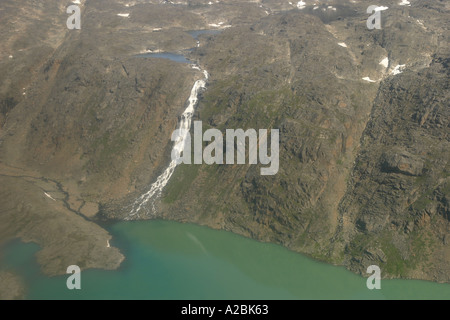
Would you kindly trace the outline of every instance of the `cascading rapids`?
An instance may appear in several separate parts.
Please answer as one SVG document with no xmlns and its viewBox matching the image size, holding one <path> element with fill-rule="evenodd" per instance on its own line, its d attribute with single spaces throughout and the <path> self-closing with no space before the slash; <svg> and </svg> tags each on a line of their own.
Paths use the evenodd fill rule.
<svg viewBox="0 0 450 320">
<path fill-rule="evenodd" d="M 149 191 L 143 194 L 132 203 L 132 208 L 128 217 L 127 220 L 133 219 L 138 215 L 140 211 L 144 209 L 148 212 L 149 208 L 145 205 L 151 203 L 151 211 L 154 212 L 155 208 L 154 201 L 159 197 L 160 197 L 164 188 L 167 184 L 175 170 L 177 163 L 174 159 L 170 163 L 164 171 L 150 187 Z M 174 145 L 173 149 L 179 153 L 183 150 L 185 144 L 185 140 L 190 131 L 193 114 L 198 102 L 198 97 L 202 89 L 206 89 L 206 82 L 208 78 L 208 74 L 206 70 L 202 70 L 205 78 L 200 80 L 195 81 L 190 94 L 187 107 L 181 116 L 178 126 L 179 129 L 184 129 L 184 134 L 179 136 Z M 198 66 L 194 65 L 191 67 L 197 70 L 201 70 Z"/>
</svg>

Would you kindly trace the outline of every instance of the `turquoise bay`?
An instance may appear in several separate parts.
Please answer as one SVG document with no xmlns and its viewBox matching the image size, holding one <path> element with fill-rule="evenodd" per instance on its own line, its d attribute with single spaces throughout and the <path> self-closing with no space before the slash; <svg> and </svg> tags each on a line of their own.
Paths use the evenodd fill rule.
<svg viewBox="0 0 450 320">
<path fill-rule="evenodd" d="M 120 248 L 126 257 L 121 267 L 116 271 L 94 270 L 83 271 L 81 275 L 81 290 L 70 291 L 66 287 L 67 276 L 49 277 L 42 275 L 33 255 L 39 249 L 36 245 L 23 243 L 16 241 L 7 246 L 4 251 L 4 265 L 20 274 L 25 279 L 28 299 L 450 299 L 450 285 L 414 280 L 382 280 L 382 290 L 369 290 L 366 286 L 366 279 L 339 267 L 318 262 L 274 244 L 262 243 L 227 232 L 214 230 L 200 226 L 164 221 L 142 221 L 138 222 L 121 222 L 108 227 L 113 236 L 111 244 Z"/>
</svg>

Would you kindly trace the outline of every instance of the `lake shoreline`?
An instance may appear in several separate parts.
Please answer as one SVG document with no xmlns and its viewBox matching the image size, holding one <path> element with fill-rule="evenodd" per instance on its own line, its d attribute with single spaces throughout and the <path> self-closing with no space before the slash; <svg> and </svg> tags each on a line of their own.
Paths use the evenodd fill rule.
<svg viewBox="0 0 450 320">
<path fill-rule="evenodd" d="M 8 252 L 9 259 L 18 254 L 24 257 L 12 259 L 26 261 L 25 265 L 18 264 L 19 275 L 25 280 L 26 292 L 24 299 L 52 299 L 56 297 L 63 299 L 129 299 L 205 299 L 204 292 L 214 291 L 213 299 L 244 299 L 252 297 L 256 299 L 419 299 L 444 299 L 450 296 L 450 285 L 416 280 L 382 280 L 382 291 L 368 290 L 365 283 L 366 279 L 347 270 L 341 266 L 333 266 L 326 263 L 317 261 L 276 244 L 259 242 L 224 230 L 214 230 L 208 227 L 193 224 L 162 220 L 146 220 L 148 221 L 107 222 L 102 224 L 112 236 L 111 245 L 116 247 L 125 255 L 125 260 L 114 270 L 91 269 L 82 271 L 83 289 L 79 292 L 71 292 L 64 288 L 67 275 L 49 277 L 41 273 L 34 254 L 29 256 L 20 253 L 25 247 L 25 254 L 30 246 L 17 240 L 10 244 L 15 247 Z M 114 288 L 122 288 L 114 294 Z M 197 287 L 190 285 L 197 282 Z M 213 288 L 219 289 L 216 293 Z"/>
</svg>

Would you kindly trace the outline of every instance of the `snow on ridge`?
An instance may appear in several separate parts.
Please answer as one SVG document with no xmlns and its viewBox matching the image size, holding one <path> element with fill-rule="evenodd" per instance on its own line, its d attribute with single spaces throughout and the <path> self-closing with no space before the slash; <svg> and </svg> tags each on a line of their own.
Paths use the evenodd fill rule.
<svg viewBox="0 0 450 320">
<path fill-rule="evenodd" d="M 380 6 L 374 9 L 376 11 L 383 11 L 388 9 L 390 7 Z"/>
<path fill-rule="evenodd" d="M 57 200 L 55 199 L 49 194 L 45 192 L 44 191 L 45 196 L 46 196 L 52 200 L 55 201 Z"/>
<path fill-rule="evenodd" d="M 416 21 L 425 31 L 427 29 L 423 23 L 424 22 L 418 19 Z"/>
<path fill-rule="evenodd" d="M 207 24 L 211 27 L 220 28 L 228 28 L 232 26 L 230 25 L 224 25 L 224 22 L 221 22 L 217 23 L 213 23 Z"/>
<path fill-rule="evenodd" d="M 392 75 L 396 75 L 402 73 L 404 68 L 407 66 L 404 64 L 402 65 L 397 65 L 391 72 Z"/>
<path fill-rule="evenodd" d="M 362 80 L 373 83 L 377 81 L 373 80 L 372 81 L 369 77 L 366 77 L 362 78 Z"/>
<path fill-rule="evenodd" d="M 297 8 L 301 10 L 305 8 L 306 7 L 306 3 L 303 1 L 298 1 L 296 7 L 297 5 Z"/>
<path fill-rule="evenodd" d="M 387 68 L 389 64 L 389 60 L 388 57 L 385 57 L 385 58 L 381 60 L 379 64 L 385 67 L 386 68 Z"/>
<path fill-rule="evenodd" d="M 142 50 L 137 54 L 148 54 L 163 53 L 166 51 L 159 49 L 152 50 L 147 48 L 148 49 L 144 49 Z"/>
</svg>

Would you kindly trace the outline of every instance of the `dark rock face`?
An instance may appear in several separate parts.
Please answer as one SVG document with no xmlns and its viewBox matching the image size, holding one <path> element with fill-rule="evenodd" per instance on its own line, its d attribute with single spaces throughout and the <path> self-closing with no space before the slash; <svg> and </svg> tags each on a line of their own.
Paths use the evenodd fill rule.
<svg viewBox="0 0 450 320">
<path fill-rule="evenodd" d="M 364 273 L 368 265 L 379 264 L 385 277 L 408 277 L 450 282 L 450 194 L 449 159 L 450 141 L 448 4 L 441 1 L 416 1 L 409 7 L 380 1 L 390 9 L 382 12 L 383 26 L 381 30 L 367 30 L 365 23 L 367 16 L 365 4 L 345 1 L 317 1 L 317 9 L 309 5 L 302 11 L 284 1 L 268 0 L 261 4 L 231 0 L 208 5 L 208 1 L 190 1 L 177 5 L 150 1 L 125 7 L 120 1 L 105 0 L 89 2 L 82 6 L 82 30 L 74 31 L 65 29 L 66 7 L 58 1 L 25 1 L 20 9 L 13 0 L 6 0 L 1 3 L 0 56 L 0 168 L 2 174 L 20 179 L 25 176 L 42 177 L 58 182 L 67 197 L 64 202 L 71 214 L 92 217 L 100 207 L 98 218 L 125 219 L 130 203 L 142 194 L 169 163 L 171 146 L 170 136 L 184 107 L 192 85 L 203 74 L 187 65 L 159 59 L 137 58 L 137 54 L 148 49 L 185 53 L 210 73 L 210 79 L 195 115 L 207 127 L 220 129 L 280 129 L 280 170 L 276 176 L 260 176 L 261 165 L 180 165 L 165 190 L 157 213 L 151 217 L 193 222 L 231 231 L 263 241 L 274 242 L 324 261 L 343 265 L 356 272 Z M 215 35 L 201 35 L 199 48 L 187 30 L 216 28 L 219 23 L 232 26 Z M 131 13 L 128 18 L 117 16 L 121 12 Z M 32 211 L 26 216 L 33 222 Z"/>
<path fill-rule="evenodd" d="M 387 153 L 383 154 L 382 159 L 382 163 L 383 171 L 388 172 L 396 172 L 408 175 L 417 176 L 421 175 L 423 171 L 424 164 L 422 160 L 409 153 L 405 151 L 397 151 L 392 150 Z"/>
<path fill-rule="evenodd" d="M 353 255 L 361 249 L 361 241 L 366 246 L 375 246 L 382 249 L 387 257 L 387 263 L 382 265 L 393 274 L 408 273 L 414 275 L 413 269 L 430 274 L 430 278 L 441 281 L 447 281 L 445 275 L 449 272 L 445 262 L 449 259 L 447 248 L 441 243 L 448 231 L 448 216 L 445 201 L 441 195 L 448 193 L 448 160 L 449 156 L 448 121 L 443 122 L 443 127 L 435 125 L 437 119 L 448 119 L 450 111 L 444 97 L 448 86 L 448 70 L 442 73 L 445 68 L 441 63 L 442 60 L 435 57 L 429 67 L 415 73 L 404 73 L 382 85 L 372 110 L 372 114 L 362 139 L 361 149 L 352 174 L 351 186 L 342 202 L 343 218 L 356 221 L 357 233 L 347 246 L 347 252 Z M 425 114 L 429 109 L 427 121 L 423 122 L 416 115 L 420 113 Z M 429 267 L 425 261 L 432 261 L 440 266 Z M 352 261 L 353 267 L 358 268 Z"/>
<path fill-rule="evenodd" d="M 437 15 L 426 31 L 413 17 L 424 19 L 424 7 L 419 3 L 415 9 L 391 12 L 382 31 L 369 32 L 356 22 L 362 14 L 324 24 L 323 19 L 297 12 L 291 12 L 264 19 L 248 28 L 230 29 L 211 40 L 209 45 L 198 50 L 201 60 L 210 72 L 212 79 L 198 112 L 199 118 L 220 129 L 232 127 L 252 128 L 269 127 L 280 129 L 280 172 L 274 177 L 261 177 L 257 167 L 200 167 L 193 178 L 189 168 L 179 168 L 178 173 L 166 190 L 164 217 L 196 222 L 230 230 L 264 241 L 273 241 L 323 260 L 344 265 L 363 274 L 369 264 L 379 264 L 387 277 L 405 276 L 449 281 L 449 251 L 442 242 L 449 230 L 447 205 L 442 196 L 448 193 L 449 126 L 448 89 L 448 69 L 445 65 L 448 50 L 444 49 L 441 35 L 426 35 L 433 27 L 439 34 L 443 16 Z M 375 84 L 358 81 L 366 75 L 381 80 Z M 392 72 L 400 63 L 408 66 L 400 75 Z M 379 66 L 383 57 L 389 57 L 388 68 Z M 429 9 L 429 15 L 439 9 L 439 3 Z M 336 44 L 346 43 L 347 49 Z"/>
</svg>

